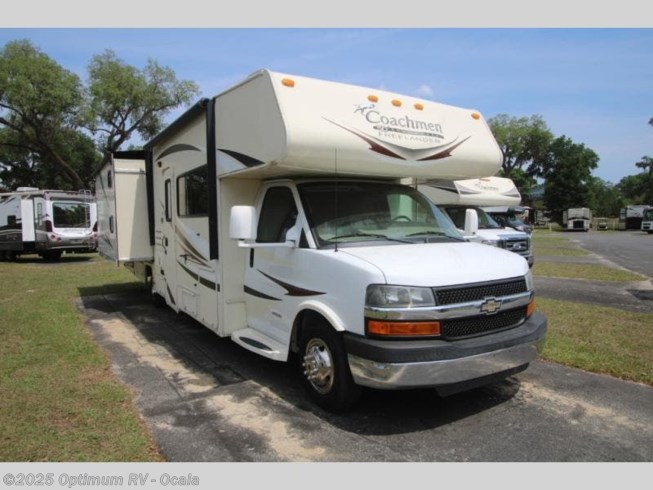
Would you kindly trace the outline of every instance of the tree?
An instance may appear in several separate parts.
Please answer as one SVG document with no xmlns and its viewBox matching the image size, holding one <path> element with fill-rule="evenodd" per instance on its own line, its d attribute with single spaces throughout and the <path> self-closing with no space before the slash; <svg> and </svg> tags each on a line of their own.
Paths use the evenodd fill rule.
<svg viewBox="0 0 653 490">
<path fill-rule="evenodd" d="M 619 211 L 624 204 L 624 198 L 618 187 L 597 177 L 591 176 L 588 181 L 589 199 L 588 207 L 593 210 L 595 216 L 614 217 L 619 217 Z"/>
<path fill-rule="evenodd" d="M 503 153 L 502 172 L 503 176 L 510 178 L 519 170 L 528 178 L 540 177 L 543 173 L 543 165 L 547 156 L 547 151 L 553 139 L 553 135 L 540 115 L 516 118 L 502 113 L 488 120 L 489 126 Z"/>
<path fill-rule="evenodd" d="M 639 174 L 627 176 L 621 179 L 617 186 L 624 198 L 624 204 L 653 204 L 653 176 L 647 172 L 642 172 Z"/>
<path fill-rule="evenodd" d="M 638 168 L 641 168 L 648 172 L 649 175 L 653 176 L 653 158 L 646 156 L 644 156 L 640 161 L 635 164 Z"/>
<path fill-rule="evenodd" d="M 595 152 L 581 144 L 576 144 L 570 139 L 563 135 L 555 139 L 550 146 L 542 169 L 545 180 L 544 203 L 551 214 L 552 221 L 560 222 L 564 210 L 575 207 L 589 207 L 591 196 L 589 187 L 591 179 L 591 171 L 598 166 L 599 157 Z"/>
<path fill-rule="evenodd" d="M 80 108 L 83 100 L 83 89 L 78 77 L 60 66 L 46 55 L 32 46 L 27 40 L 9 42 L 0 52 L 0 124 L 6 128 L 10 134 L 5 133 L 0 145 L 13 147 L 15 151 L 27 154 L 35 161 L 48 161 L 58 166 L 75 188 L 81 189 L 85 186 L 78 174 L 64 157 L 67 142 L 64 136 L 77 128 Z"/>
<path fill-rule="evenodd" d="M 643 156 L 641 160 L 635 164 L 639 168 L 643 169 L 642 173 L 636 175 L 624 177 L 619 183 L 618 186 L 625 197 L 628 204 L 649 204 L 653 203 L 653 158 L 648 156 Z M 653 117 L 647 123 L 653 127 Z"/>
<path fill-rule="evenodd" d="M 91 131 L 98 135 L 98 147 L 103 153 L 103 163 L 108 159 L 110 153 L 117 150 L 137 132 L 144 140 L 150 139 L 162 129 L 164 116 L 181 105 L 190 103 L 200 92 L 195 82 L 177 80 L 173 71 L 169 68 L 160 66 L 155 60 L 149 60 L 145 68 L 141 70 L 126 64 L 115 55 L 114 51 L 107 50 L 103 54 L 94 56 L 89 66 L 89 104 L 87 108 L 87 117 Z"/>
<path fill-rule="evenodd" d="M 5 185 L 35 185 L 77 190 L 90 187 L 94 171 L 135 134 L 147 140 L 162 130 L 164 117 L 172 110 L 191 101 L 199 92 L 196 84 L 189 81 L 179 81 L 172 70 L 152 60 L 141 70 L 125 64 L 111 50 L 94 57 L 89 66 L 89 83 L 86 89 L 77 76 L 62 67 L 26 40 L 8 42 L 0 52 L 0 176 Z"/>
</svg>

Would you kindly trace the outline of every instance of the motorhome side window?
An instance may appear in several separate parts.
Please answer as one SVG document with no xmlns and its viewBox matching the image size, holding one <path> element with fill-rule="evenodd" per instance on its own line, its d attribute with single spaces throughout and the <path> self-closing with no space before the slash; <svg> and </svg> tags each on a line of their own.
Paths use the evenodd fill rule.
<svg viewBox="0 0 653 490">
<path fill-rule="evenodd" d="M 165 194 L 165 218 L 167 222 L 172 221 L 172 198 L 171 189 L 172 185 L 170 179 L 167 179 L 164 184 Z"/>
<path fill-rule="evenodd" d="M 208 166 L 205 165 L 194 170 L 179 177 L 177 181 L 177 199 L 178 215 L 181 217 L 189 217 L 204 216 L 208 215 L 209 202 L 208 175 Z"/>
<path fill-rule="evenodd" d="M 42 226 L 43 220 L 43 204 L 39 202 L 38 204 L 37 202 L 37 208 L 36 225 L 38 226 Z"/>
<path fill-rule="evenodd" d="M 107 173 L 107 186 L 108 188 L 112 188 L 112 172 L 110 169 Z"/>
<path fill-rule="evenodd" d="M 297 210 L 291 190 L 286 187 L 275 187 L 268 190 L 264 199 L 260 215 L 257 233 L 257 242 L 268 243 L 273 243 L 284 242 L 286 233 L 296 222 L 297 214 Z"/>
</svg>

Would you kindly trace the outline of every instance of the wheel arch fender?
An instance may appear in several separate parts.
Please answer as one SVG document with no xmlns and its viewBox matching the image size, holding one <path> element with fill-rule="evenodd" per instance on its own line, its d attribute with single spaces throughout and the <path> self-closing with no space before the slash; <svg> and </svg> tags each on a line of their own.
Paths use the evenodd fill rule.
<svg viewBox="0 0 653 490">
<path fill-rule="evenodd" d="M 298 310 L 294 318 L 291 336 L 290 348 L 293 352 L 297 352 L 299 341 L 301 331 L 306 322 L 323 320 L 331 326 L 337 333 L 346 331 L 345 324 L 340 316 L 331 308 L 327 305 L 318 301 L 308 301 L 299 305 Z"/>
</svg>

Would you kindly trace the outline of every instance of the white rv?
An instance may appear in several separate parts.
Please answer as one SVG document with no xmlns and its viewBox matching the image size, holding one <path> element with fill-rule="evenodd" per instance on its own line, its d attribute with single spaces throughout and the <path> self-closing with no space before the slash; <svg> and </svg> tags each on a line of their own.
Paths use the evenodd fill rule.
<svg viewBox="0 0 653 490">
<path fill-rule="evenodd" d="M 22 254 L 37 254 L 48 260 L 58 260 L 63 253 L 82 253 L 95 252 L 97 248 L 97 212 L 94 198 L 89 191 L 75 192 L 56 190 L 41 190 L 29 187 L 22 187 L 13 192 L 0 194 L 0 260 L 11 260 Z"/>
<path fill-rule="evenodd" d="M 435 179 L 419 184 L 418 189 L 447 213 L 460 231 L 464 234 L 466 239 L 505 249 L 524 257 L 531 268 L 534 263 L 534 258 L 530 236 L 528 232 L 518 230 L 511 226 L 500 223 L 492 217 L 490 211 L 520 205 L 521 195 L 511 179 L 496 177 L 484 177 L 480 178 L 456 180 L 448 179 Z M 478 227 L 471 230 L 465 228 L 466 209 L 474 209 L 478 217 Z"/>
<path fill-rule="evenodd" d="M 649 205 L 629 205 L 620 209 L 619 228 L 625 230 L 635 229 L 637 230 L 642 229 L 642 223 L 645 211 L 653 207 Z"/>
<path fill-rule="evenodd" d="M 642 216 L 641 231 L 645 231 L 649 234 L 653 234 L 653 206 L 643 211 Z"/>
<path fill-rule="evenodd" d="M 570 208 L 570 209 L 563 211 L 563 226 L 565 230 L 572 231 L 583 231 L 587 232 L 591 229 L 592 213 L 589 208 Z"/>
<path fill-rule="evenodd" d="M 100 219 L 100 252 L 151 282 L 153 294 L 176 311 L 187 313 L 220 336 L 227 336 L 244 348 L 278 362 L 296 357 L 308 392 L 319 405 L 331 409 L 344 408 L 356 400 L 362 386 L 386 389 L 436 387 L 443 393 L 469 388 L 525 369 L 543 347 L 547 318 L 534 310 L 533 280 L 526 262 L 514 253 L 463 240 L 450 221 L 420 193 L 400 179 L 464 178 L 495 173 L 501 163 L 501 153 L 480 113 L 363 87 L 261 71 L 216 97 L 202 100 L 146 145 L 143 155 L 119 154 L 96 176 Z"/>
</svg>

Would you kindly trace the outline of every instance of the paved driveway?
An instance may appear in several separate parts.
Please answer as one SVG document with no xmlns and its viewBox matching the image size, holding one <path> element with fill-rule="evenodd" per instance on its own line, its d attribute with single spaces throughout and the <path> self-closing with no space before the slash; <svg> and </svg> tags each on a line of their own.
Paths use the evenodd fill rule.
<svg viewBox="0 0 653 490">
<path fill-rule="evenodd" d="M 572 244 L 584 249 L 590 253 L 586 256 L 536 256 L 536 262 L 548 262 L 596 264 L 610 267 L 626 269 L 644 276 L 641 281 L 616 282 L 612 281 L 594 281 L 582 279 L 566 279 L 535 276 L 536 294 L 541 297 L 609 306 L 635 312 L 653 313 L 653 240 L 653 236 L 640 232 L 607 232 L 591 231 L 587 233 L 577 232 L 567 232 L 556 235 L 569 240 Z"/>
<path fill-rule="evenodd" d="M 109 355 L 116 375 L 135 392 L 135 402 L 166 459 L 170 461 L 359 461 L 653 461 L 653 388 L 538 361 L 527 370 L 498 384 L 445 398 L 438 397 L 432 389 L 401 392 L 368 391 L 359 405 L 347 414 L 336 415 L 322 411 L 307 401 L 292 366 L 271 361 L 247 352 L 228 339 L 222 339 L 184 315 L 152 307 L 146 294 L 86 297 L 80 305 L 88 319 L 89 330 Z"/>
</svg>

